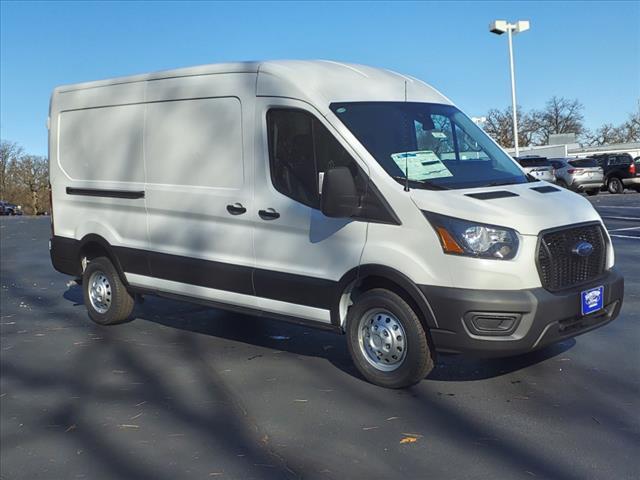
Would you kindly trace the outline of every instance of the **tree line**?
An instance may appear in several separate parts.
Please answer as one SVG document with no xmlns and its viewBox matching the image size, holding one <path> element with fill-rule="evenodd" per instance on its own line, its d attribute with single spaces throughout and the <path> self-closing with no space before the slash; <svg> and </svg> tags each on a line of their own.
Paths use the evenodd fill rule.
<svg viewBox="0 0 640 480">
<path fill-rule="evenodd" d="M 51 208 L 48 190 L 49 174 L 49 165 L 46 157 L 26 154 L 22 147 L 13 142 L 2 140 L 0 144 L 0 199 L 21 206 L 25 214 L 37 215 L 51 212 Z"/>
<path fill-rule="evenodd" d="M 628 118 L 620 126 L 607 123 L 594 130 L 589 130 L 584 126 L 583 105 L 577 100 L 554 96 L 546 102 L 544 108 L 525 111 L 517 107 L 519 146 L 528 146 L 547 145 L 551 135 L 574 133 L 579 144 L 583 147 L 632 142 L 640 142 L 640 100 L 638 100 L 635 110 L 628 114 Z M 514 146 L 512 119 L 512 108 L 508 107 L 504 109 L 491 109 L 487 114 L 482 127 L 497 143 L 506 148 L 510 148 Z"/>
</svg>

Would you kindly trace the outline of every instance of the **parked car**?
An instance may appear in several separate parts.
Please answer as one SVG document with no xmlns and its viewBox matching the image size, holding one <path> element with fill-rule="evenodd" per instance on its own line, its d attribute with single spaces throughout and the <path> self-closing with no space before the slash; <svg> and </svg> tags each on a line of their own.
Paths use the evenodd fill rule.
<svg viewBox="0 0 640 480">
<path fill-rule="evenodd" d="M 539 180 L 542 180 L 553 183 L 556 181 L 554 174 L 552 165 L 546 157 L 531 155 L 525 156 L 515 157 L 515 158 L 528 174 Z"/>
<path fill-rule="evenodd" d="M 615 194 L 623 193 L 625 188 L 630 188 L 640 193 L 640 171 L 637 164 L 628 153 L 612 153 L 610 154 L 602 154 L 592 155 L 588 157 L 594 159 L 603 170 L 605 179 L 604 186 L 610 193 Z"/>
<path fill-rule="evenodd" d="M 594 159 L 584 158 L 551 158 L 550 162 L 554 169 L 557 185 L 567 188 L 576 192 L 585 192 L 589 195 L 597 195 L 604 185 L 604 177 L 603 170 Z"/>
<path fill-rule="evenodd" d="M 399 389 L 419 382 L 433 369 L 437 351 L 502 356 L 528 352 L 602 326 L 617 318 L 623 302 L 623 278 L 614 268 L 613 246 L 597 210 L 575 194 L 525 175 L 521 167 L 448 99 L 422 81 L 378 68 L 323 61 L 269 61 L 202 66 L 55 88 L 50 104 L 51 261 L 58 271 L 82 278 L 84 301 L 91 320 L 103 325 L 127 321 L 139 294 L 161 295 L 243 312 L 252 312 L 346 334 L 349 352 L 362 377 L 378 385 Z"/>
<path fill-rule="evenodd" d="M 23 215 L 22 207 L 5 201 L 0 201 L 0 215 L 10 216 L 19 215 Z"/>
</svg>

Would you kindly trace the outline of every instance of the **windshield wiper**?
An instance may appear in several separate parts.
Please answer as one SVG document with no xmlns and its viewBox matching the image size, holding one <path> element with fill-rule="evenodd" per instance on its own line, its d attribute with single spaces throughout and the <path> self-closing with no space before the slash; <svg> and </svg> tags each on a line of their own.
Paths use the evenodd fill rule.
<svg viewBox="0 0 640 480">
<path fill-rule="evenodd" d="M 526 177 L 529 183 L 534 182 L 539 182 L 540 180 L 531 175 L 532 174 L 526 173 Z"/>
<path fill-rule="evenodd" d="M 517 179 L 513 179 L 511 180 L 497 180 L 486 184 L 481 186 L 487 187 L 498 186 L 515 185 L 523 183 Z M 538 181 L 540 181 L 534 177 L 533 177 L 528 174 L 526 174 L 527 182 Z"/>
<path fill-rule="evenodd" d="M 448 190 L 449 188 L 432 182 L 428 180 L 408 179 L 404 176 L 391 176 L 396 180 L 403 185 L 408 182 L 409 185 L 425 188 L 433 190 Z"/>
<path fill-rule="evenodd" d="M 507 181 L 503 182 L 499 182 L 497 181 L 495 182 L 491 182 L 484 186 L 486 186 L 490 187 L 495 186 L 501 186 L 512 185 L 517 184 L 517 182 Z"/>
</svg>

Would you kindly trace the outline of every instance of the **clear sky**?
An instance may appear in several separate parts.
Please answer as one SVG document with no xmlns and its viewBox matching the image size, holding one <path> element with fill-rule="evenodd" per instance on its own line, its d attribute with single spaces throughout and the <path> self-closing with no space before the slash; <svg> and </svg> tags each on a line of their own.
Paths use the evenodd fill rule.
<svg viewBox="0 0 640 480">
<path fill-rule="evenodd" d="M 518 101 L 525 109 L 541 107 L 553 95 L 579 99 L 584 104 L 586 125 L 592 129 L 606 122 L 622 123 L 640 97 L 640 2 L 575 2 L 316 2 L 249 3 L 167 2 L 1 2 L 1 109 L 0 126 L 2 139 L 20 142 L 30 154 L 47 154 L 47 132 L 45 127 L 50 91 L 57 85 L 206 63 L 242 60 L 277 59 L 328 59 L 380 66 L 415 76 L 437 87 L 469 115 L 478 117 L 491 108 L 510 105 L 507 39 L 487 32 L 491 19 L 531 20 L 531 30 L 514 38 Z"/>
</svg>

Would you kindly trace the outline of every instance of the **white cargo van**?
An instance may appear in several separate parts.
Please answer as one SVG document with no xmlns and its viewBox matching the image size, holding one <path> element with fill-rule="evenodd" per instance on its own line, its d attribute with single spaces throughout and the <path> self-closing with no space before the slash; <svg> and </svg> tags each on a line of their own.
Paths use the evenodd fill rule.
<svg viewBox="0 0 640 480">
<path fill-rule="evenodd" d="M 381 69 L 326 61 L 272 61 L 210 65 L 55 88 L 51 99 L 49 145 L 53 210 L 51 257 L 56 270 L 81 277 L 89 317 L 101 324 L 115 324 L 130 318 L 136 294 L 158 294 L 235 310 L 257 312 L 346 333 L 353 360 L 365 379 L 385 387 L 404 387 L 422 380 L 434 366 L 436 351 L 506 356 L 526 352 L 606 324 L 619 314 L 623 296 L 623 278 L 613 270 L 614 255 L 610 239 L 598 214 L 583 197 L 531 177 L 447 98 L 418 79 Z"/>
</svg>

